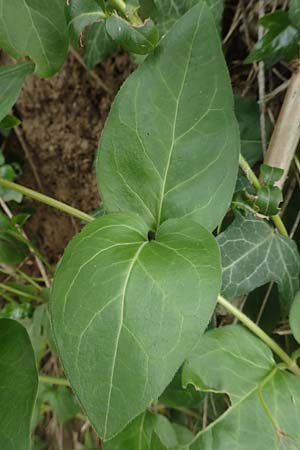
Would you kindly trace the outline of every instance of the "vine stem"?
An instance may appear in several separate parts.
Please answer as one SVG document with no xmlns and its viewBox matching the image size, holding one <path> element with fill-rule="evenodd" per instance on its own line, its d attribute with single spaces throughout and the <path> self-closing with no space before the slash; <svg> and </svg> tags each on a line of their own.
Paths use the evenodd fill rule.
<svg viewBox="0 0 300 450">
<path fill-rule="evenodd" d="M 39 375 L 39 382 L 46 384 L 56 385 L 63 386 L 70 386 L 70 384 L 68 380 L 64 378 L 60 378 L 43 375 Z"/>
<path fill-rule="evenodd" d="M 2 178 L 0 178 L 0 186 L 9 189 L 19 192 L 23 195 L 47 205 L 55 208 L 63 212 L 86 222 L 91 222 L 95 219 L 93 217 L 77 209 L 43 194 L 28 188 Z"/>
<path fill-rule="evenodd" d="M 259 180 L 243 156 L 240 153 L 239 160 L 239 165 L 241 169 L 245 174 L 248 179 L 253 186 L 258 190 L 262 187 Z M 277 214 L 278 215 L 271 216 L 271 218 L 275 226 L 279 232 L 281 234 L 286 237 L 290 236 L 289 235 L 285 226 L 280 216 Z"/>
<path fill-rule="evenodd" d="M 286 364 L 287 368 L 295 374 L 295 375 L 300 376 L 300 369 L 295 361 L 271 338 L 258 326 L 248 317 L 242 312 L 223 297 L 219 295 L 218 299 L 218 303 L 224 307 L 227 311 L 231 313 L 242 323 L 251 331 L 258 337 L 271 349 L 279 356 L 282 361 Z"/>
</svg>

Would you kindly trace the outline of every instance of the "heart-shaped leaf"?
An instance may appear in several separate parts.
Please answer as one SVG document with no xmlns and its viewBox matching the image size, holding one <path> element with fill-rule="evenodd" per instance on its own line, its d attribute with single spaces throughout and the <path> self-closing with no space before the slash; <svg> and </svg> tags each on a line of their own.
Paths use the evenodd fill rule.
<svg viewBox="0 0 300 450">
<path fill-rule="evenodd" d="M 16 102 L 17 99 L 25 79 L 28 75 L 34 71 L 34 64 L 27 62 L 24 62 L 13 65 L 5 66 L 0 67 L 0 121 L 6 116 L 10 113 L 11 109 Z M 3 129 L 5 127 L 2 125 Z"/>
<path fill-rule="evenodd" d="M 69 41 L 64 0 L 0 0 L 0 47 L 15 58 L 19 58 L 23 56 L 28 56 L 33 60 L 36 65 L 36 70 L 37 74 L 43 77 L 49 77 L 59 70 L 65 61 Z"/>
<path fill-rule="evenodd" d="M 52 322 L 58 350 L 64 368 L 73 388 L 96 431 L 106 440 L 122 430 L 133 418 L 146 409 L 148 405 L 162 393 L 207 325 L 215 305 L 220 286 L 220 265 L 218 248 L 213 236 L 197 223 L 184 219 L 168 221 L 161 225 L 156 233 L 148 233 L 148 228 L 135 214 L 121 213 L 101 217 L 90 224 L 69 244 L 56 274 L 51 297 Z"/>
<path fill-rule="evenodd" d="M 298 449 L 300 442 L 300 378 L 276 366 L 269 348 L 257 338 L 240 326 L 227 326 L 207 332 L 200 340 L 186 364 L 183 375 L 184 384 L 191 383 L 201 390 L 227 393 L 231 401 L 230 407 L 215 421 L 211 423 L 197 435 L 187 448 L 191 450 L 201 450 L 206 449 L 221 450 L 244 449 L 242 450 Z M 222 369 L 217 371 L 216 364 Z"/>
<path fill-rule="evenodd" d="M 29 450 L 30 446 L 29 440 L 30 434 L 30 423 L 37 392 L 38 380 L 34 354 L 27 332 L 18 322 L 8 319 L 0 319 L 0 424 L 0 437 L 1 449 L 10 450 Z"/>
<path fill-rule="evenodd" d="M 236 121 L 233 112 L 233 99 L 228 75 L 213 17 L 205 3 L 200 2 L 178 21 L 148 58 L 124 84 L 114 103 L 101 140 L 98 161 L 98 181 L 104 200 L 104 206 L 108 212 L 123 210 L 138 212 L 153 230 L 166 219 L 184 217 L 198 222 L 210 229 L 215 228 L 228 208 L 234 189 L 238 166 L 239 139 Z"/>
</svg>

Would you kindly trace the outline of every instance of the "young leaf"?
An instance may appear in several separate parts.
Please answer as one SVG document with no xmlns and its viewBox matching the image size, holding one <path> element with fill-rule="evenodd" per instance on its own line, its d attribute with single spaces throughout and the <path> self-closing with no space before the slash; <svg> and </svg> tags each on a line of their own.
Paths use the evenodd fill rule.
<svg viewBox="0 0 300 450">
<path fill-rule="evenodd" d="M 261 187 L 257 192 L 257 198 L 255 204 L 259 209 L 260 213 L 266 216 L 273 216 L 279 213 L 279 206 L 283 199 L 282 191 L 276 186 L 271 186 L 267 185 Z"/>
<path fill-rule="evenodd" d="M 260 167 L 260 172 L 263 183 L 268 185 L 272 185 L 278 181 L 282 176 L 284 171 L 280 168 L 274 167 L 269 166 L 263 163 Z"/>
<path fill-rule="evenodd" d="M 125 49 L 130 52 L 143 55 L 152 52 L 157 45 L 159 40 L 159 33 L 154 23 L 150 19 L 140 26 L 134 26 L 122 18 L 116 15 L 111 15 L 106 21 L 106 29 L 111 38 Z"/>
<path fill-rule="evenodd" d="M 29 450 L 30 425 L 32 413 L 36 397 L 38 381 L 33 350 L 28 336 L 26 331 L 18 322 L 8 319 L 0 319 L 0 411 L 0 436 L 1 448 L 7 450 Z"/>
<path fill-rule="evenodd" d="M 33 73 L 34 69 L 34 65 L 30 62 L 22 62 L 14 65 L 4 66 L 0 67 L 0 122 L 10 113 L 11 109 L 15 104 L 25 79 L 29 74 Z"/>
<path fill-rule="evenodd" d="M 0 122 L 0 129 L 9 129 L 13 128 L 21 123 L 21 122 L 17 117 L 10 115 L 6 115 Z"/>
<path fill-rule="evenodd" d="M 136 212 L 142 216 L 150 229 L 154 229 L 166 219 L 183 217 L 191 219 L 210 229 L 214 229 L 225 214 L 234 190 L 238 166 L 239 139 L 236 121 L 233 112 L 233 99 L 227 71 L 211 13 L 206 5 L 202 1 L 176 22 L 157 48 L 123 85 L 113 105 L 102 136 L 97 164 L 99 185 L 104 199 L 104 207 L 109 212 L 124 210 Z"/>
<path fill-rule="evenodd" d="M 0 46 L 9 54 L 17 59 L 23 56 L 29 56 L 36 65 L 36 73 L 42 77 L 47 77 L 51 76 L 60 69 L 64 62 L 66 57 L 69 42 L 67 24 L 65 14 L 65 4 L 64 0 L 0 0 Z"/>
<path fill-rule="evenodd" d="M 289 316 L 289 320 L 291 329 L 294 337 L 299 344 L 300 342 L 300 292 L 298 292 L 292 304 Z"/>
<path fill-rule="evenodd" d="M 98 64 L 102 62 L 114 52 L 116 48 L 116 45 L 106 31 L 105 22 L 103 21 L 98 23 L 92 24 L 87 30 L 84 35 L 83 44 L 84 42 L 84 61 L 88 69 L 91 69 Z"/>
<path fill-rule="evenodd" d="M 278 11 L 265 15 L 259 22 L 268 30 L 261 40 L 256 44 L 251 52 L 246 59 L 244 63 L 252 63 L 258 61 L 263 60 L 270 64 L 274 64 L 283 58 L 289 60 L 297 57 L 299 53 L 299 31 L 292 24 L 287 12 L 283 11 Z"/>
<path fill-rule="evenodd" d="M 262 342 L 240 326 L 227 326 L 210 331 L 203 336 L 186 364 L 184 375 L 184 383 L 192 383 L 201 390 L 210 390 L 228 393 L 232 405 L 216 420 L 199 433 L 189 445 L 189 450 L 201 450 L 205 449 L 222 450 L 243 449 L 243 450 L 298 449 L 300 442 L 300 378 L 295 376 L 276 367 L 270 350 Z M 216 370 L 216 364 L 223 370 Z"/>
<path fill-rule="evenodd" d="M 295 242 L 288 238 L 282 236 L 263 220 L 252 217 L 244 217 L 239 214 L 231 225 L 217 238 L 221 252 L 222 261 L 223 279 L 222 292 L 225 297 L 231 299 L 250 292 L 256 288 L 272 281 L 276 283 L 278 287 L 284 309 L 288 309 L 299 287 L 300 257 Z"/>
<path fill-rule="evenodd" d="M 221 281 L 218 249 L 214 238 L 197 223 L 183 219 L 166 221 L 157 231 L 154 239 L 148 241 L 148 227 L 135 215 L 126 212 L 102 217 L 89 224 L 69 245 L 57 270 L 51 296 L 51 312 L 54 333 L 60 358 L 73 389 L 96 431 L 106 440 L 119 432 L 136 416 L 145 410 L 148 405 L 162 393 L 207 325 L 214 308 Z"/>
</svg>

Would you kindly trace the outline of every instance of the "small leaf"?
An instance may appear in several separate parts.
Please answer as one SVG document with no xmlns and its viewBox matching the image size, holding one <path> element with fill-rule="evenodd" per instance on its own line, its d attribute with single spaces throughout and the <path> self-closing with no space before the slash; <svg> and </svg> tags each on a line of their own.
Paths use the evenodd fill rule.
<svg viewBox="0 0 300 450">
<path fill-rule="evenodd" d="M 272 281 L 278 285 L 279 292 L 283 308 L 287 311 L 299 287 L 300 257 L 295 242 L 288 238 L 281 236 L 269 225 L 265 221 L 251 217 L 244 217 L 238 214 L 232 224 L 221 234 L 217 238 L 221 252 L 222 261 L 223 279 L 222 292 L 225 297 L 231 299 L 236 298 L 241 295 L 247 294 L 256 288 Z"/>
<path fill-rule="evenodd" d="M 261 187 L 257 192 L 257 198 L 255 204 L 259 209 L 260 213 L 266 216 L 273 216 L 279 213 L 279 206 L 283 199 L 282 191 L 278 187 L 266 185 Z"/>
<path fill-rule="evenodd" d="M 101 139 L 97 164 L 97 178 L 104 201 L 104 207 L 107 212 L 132 211 L 140 214 L 150 229 L 156 229 L 159 224 L 170 218 L 184 217 L 195 221 L 211 230 L 217 226 L 227 211 L 234 190 L 238 167 L 239 138 L 236 120 L 233 114 L 233 99 L 227 70 L 212 15 L 205 3 L 200 2 L 179 20 L 162 40 L 157 48 L 123 85 L 113 105 Z"/>
<path fill-rule="evenodd" d="M 106 30 L 105 22 L 103 21 L 98 23 L 92 24 L 84 34 L 84 61 L 88 69 L 91 69 L 98 64 L 102 62 L 114 52 L 116 48 L 116 45 L 108 34 Z"/>
<path fill-rule="evenodd" d="M 54 412 L 57 416 L 60 423 L 63 424 L 76 416 L 81 411 L 79 405 L 75 400 L 73 395 L 69 388 L 62 386 L 57 387 L 49 387 L 43 390 L 43 392 L 39 396 L 39 400 L 43 402 L 49 403 L 52 408 Z"/>
<path fill-rule="evenodd" d="M 118 44 L 128 51 L 139 54 L 146 54 L 152 51 L 158 43 L 159 39 L 159 34 L 157 29 L 151 19 L 147 20 L 143 25 L 135 26 L 131 24 L 122 18 L 116 15 L 111 15 L 106 21 L 106 29 L 111 38 Z"/>
<path fill-rule="evenodd" d="M 146 409 L 150 402 L 162 393 L 207 325 L 212 314 L 220 287 L 220 272 L 218 248 L 214 239 L 204 228 L 194 222 L 182 219 L 166 221 L 157 231 L 154 239 L 148 241 L 148 228 L 136 215 L 125 213 L 104 216 L 92 222 L 70 243 L 57 270 L 51 296 L 51 313 L 53 329 L 60 358 L 72 387 L 95 430 L 106 440 L 118 433 L 135 417 Z"/>
<path fill-rule="evenodd" d="M 12 108 L 16 102 L 20 91 L 24 82 L 25 78 L 34 71 L 34 65 L 29 62 L 24 62 L 13 65 L 5 66 L 0 67 L 0 121 L 2 121 L 10 112 Z M 0 32 L 0 38 L 1 36 L 1 30 Z M 0 126 L 1 129 L 1 123 Z"/>
<path fill-rule="evenodd" d="M 67 24 L 65 14 L 65 4 L 64 0 L 0 0 L 0 46 L 10 55 L 17 59 L 24 56 L 29 56 L 36 65 L 36 73 L 42 77 L 47 77 L 51 76 L 60 69 L 64 62 L 67 54 L 69 42 Z"/>
<path fill-rule="evenodd" d="M 289 316 L 289 320 L 291 329 L 294 337 L 299 344 L 300 342 L 300 292 L 298 292 L 292 304 Z"/>
<path fill-rule="evenodd" d="M 299 51 L 299 31 L 291 23 L 288 13 L 283 11 L 278 11 L 265 15 L 260 21 L 261 24 L 268 29 L 268 30 L 261 40 L 254 46 L 254 48 L 246 59 L 244 63 L 251 63 L 262 60 L 271 65 L 274 64 L 282 59 L 291 60 L 294 58 L 298 57 Z"/>
<path fill-rule="evenodd" d="M 21 123 L 21 122 L 17 117 L 9 115 L 6 115 L 0 122 L 0 128 L 3 129 L 9 129 L 13 128 Z"/>
<path fill-rule="evenodd" d="M 0 378 L 1 382 L 0 395 L 0 436 L 1 448 L 7 450 L 29 450 L 30 446 L 29 440 L 30 436 L 30 425 L 32 413 L 36 397 L 38 381 L 33 350 L 28 336 L 26 331 L 18 322 L 8 319 L 0 319 Z"/>
<path fill-rule="evenodd" d="M 6 217 L 4 213 L 0 212 L 0 263 L 8 264 L 13 265 L 18 265 L 24 260 L 28 253 L 28 249 L 26 245 L 14 234 L 15 230 L 15 226 L 11 220 Z"/>
<path fill-rule="evenodd" d="M 272 167 L 265 164 L 260 165 L 260 172 L 263 183 L 268 185 L 272 185 L 278 181 L 279 181 L 282 176 L 284 172 L 282 168 Z"/>
<path fill-rule="evenodd" d="M 202 450 L 206 449 L 221 450 L 244 449 L 242 450 L 298 449 L 300 442 L 300 378 L 279 368 L 275 364 L 270 350 L 264 343 L 240 326 L 227 326 L 207 332 L 200 340 L 186 364 L 185 382 L 195 384 L 201 389 L 224 392 L 229 395 L 231 402 L 230 406 L 216 421 L 211 423 L 193 439 L 189 446 L 189 450 Z M 216 360 L 218 366 L 223 370 L 216 370 Z M 201 380 L 200 386 L 196 381 Z"/>
<path fill-rule="evenodd" d="M 255 99 L 256 98 L 248 97 L 235 96 L 235 113 L 239 124 L 241 143 L 241 152 L 251 166 L 261 159 L 262 155 L 262 146 L 260 124 L 260 111 L 259 106 Z M 268 138 L 270 134 L 270 123 L 267 119 L 266 125 Z"/>
<path fill-rule="evenodd" d="M 189 386 L 185 389 L 182 385 L 181 376 L 181 371 L 177 372 L 177 373 L 172 381 L 160 397 L 159 402 L 166 406 L 170 408 L 175 407 L 195 407 L 199 406 L 203 398 L 202 394 L 195 390 L 193 387 Z"/>
</svg>

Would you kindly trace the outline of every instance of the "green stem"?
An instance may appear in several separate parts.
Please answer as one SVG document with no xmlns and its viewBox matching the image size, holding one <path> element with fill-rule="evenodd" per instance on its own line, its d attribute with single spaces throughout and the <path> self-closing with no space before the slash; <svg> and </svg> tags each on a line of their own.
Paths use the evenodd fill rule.
<svg viewBox="0 0 300 450">
<path fill-rule="evenodd" d="M 39 291 L 42 291 L 43 288 L 37 283 L 29 276 L 25 273 L 19 269 L 16 270 L 16 271 L 18 275 L 30 284 L 36 289 Z"/>
<path fill-rule="evenodd" d="M 298 157 L 297 156 L 296 154 L 294 157 L 294 161 L 299 174 L 300 176 L 300 162 Z"/>
<path fill-rule="evenodd" d="M 252 185 L 258 190 L 262 187 L 258 179 L 253 171 L 244 157 L 240 154 L 239 159 L 239 165 L 242 170 Z M 274 216 L 270 216 L 276 228 L 278 229 L 279 233 L 286 237 L 290 236 L 289 235 L 285 226 L 280 216 L 278 214 Z"/>
<path fill-rule="evenodd" d="M 122 14 L 125 16 L 126 16 L 126 3 L 122 0 L 111 0 L 111 5 Z"/>
<path fill-rule="evenodd" d="M 41 301 L 41 299 L 39 297 L 20 290 L 11 286 L 7 285 L 3 283 L 0 283 L 0 288 L 2 288 L 4 290 L 19 296 L 33 300 Z"/>
<path fill-rule="evenodd" d="M 68 380 L 64 378 L 60 378 L 43 375 L 39 375 L 39 382 L 46 384 L 56 385 L 63 386 L 70 386 L 70 384 Z"/>
<path fill-rule="evenodd" d="M 95 219 L 93 217 L 83 212 L 64 203 L 45 195 L 25 187 L 13 182 L 0 178 L 0 186 L 9 189 L 19 192 L 25 196 L 57 209 L 63 212 L 79 219 L 85 222 L 91 222 Z"/>
<path fill-rule="evenodd" d="M 251 331 L 263 341 L 268 347 L 274 351 L 286 365 L 295 375 L 300 376 L 300 369 L 296 363 L 282 348 L 248 317 L 244 313 L 234 306 L 227 300 L 223 297 L 219 295 L 218 299 L 218 303 L 231 313 Z"/>
</svg>

